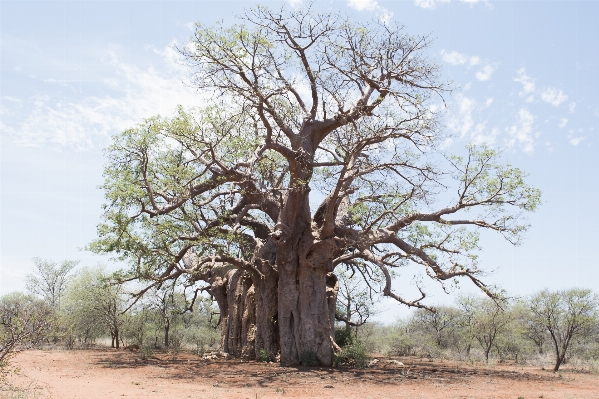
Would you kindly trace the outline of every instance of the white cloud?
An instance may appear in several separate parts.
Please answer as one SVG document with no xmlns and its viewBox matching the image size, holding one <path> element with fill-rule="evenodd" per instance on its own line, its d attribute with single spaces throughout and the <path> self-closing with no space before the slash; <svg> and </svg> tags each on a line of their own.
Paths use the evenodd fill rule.
<svg viewBox="0 0 599 399">
<path fill-rule="evenodd" d="M 462 92 L 456 95 L 457 110 L 453 112 L 448 121 L 448 127 L 455 132 L 458 132 L 462 138 L 470 132 L 474 125 L 472 114 L 476 107 L 476 101 L 472 98 L 466 97 Z"/>
<path fill-rule="evenodd" d="M 426 9 L 434 10 L 438 4 L 445 3 L 449 3 L 452 1 L 450 0 L 414 0 L 414 4 L 419 7 Z M 470 4 L 471 6 L 475 4 L 480 2 L 484 2 L 487 6 L 491 7 L 488 0 L 460 0 L 460 2 L 462 2 Z"/>
<path fill-rule="evenodd" d="M 347 5 L 352 8 L 356 9 L 358 11 L 370 11 L 374 12 L 378 15 L 380 20 L 385 24 L 389 22 L 393 16 L 393 12 L 390 11 L 383 7 L 379 6 L 377 0 L 348 0 Z M 297 0 L 290 0 L 293 1 L 299 1 Z"/>
<path fill-rule="evenodd" d="M 287 0 L 291 7 L 296 8 L 300 7 L 302 4 L 302 0 Z"/>
<path fill-rule="evenodd" d="M 479 56 L 471 56 L 469 60 L 469 65 L 470 67 L 473 66 L 480 64 L 481 60 Z"/>
<path fill-rule="evenodd" d="M 452 65 L 461 65 L 466 63 L 468 58 L 465 55 L 458 52 L 457 51 L 447 52 L 445 50 L 441 50 L 442 57 L 443 61 L 444 61 Z"/>
<path fill-rule="evenodd" d="M 567 100 L 568 96 L 560 89 L 549 87 L 550 88 L 545 88 L 541 91 L 540 95 L 542 100 L 554 106 L 558 106 Z"/>
<path fill-rule="evenodd" d="M 437 4 L 444 3 L 450 3 L 450 0 L 415 0 L 414 3 L 417 6 L 425 9 L 429 9 L 433 10 L 436 8 Z"/>
<path fill-rule="evenodd" d="M 381 22 L 386 25 L 389 23 L 392 18 L 394 14 L 393 12 L 386 10 L 388 9 L 381 8 L 382 12 L 382 14 L 380 17 Z"/>
<path fill-rule="evenodd" d="M 490 79 L 493 72 L 494 72 L 495 68 L 489 64 L 486 64 L 481 70 L 476 73 L 476 78 L 480 81 L 486 81 Z"/>
<path fill-rule="evenodd" d="M 507 143 L 508 146 L 512 147 L 518 144 L 523 152 L 531 153 L 534 151 L 535 141 L 540 135 L 539 133 L 533 133 L 534 116 L 525 108 L 521 108 L 517 115 L 517 119 L 516 124 L 507 129 L 507 131 L 511 138 Z"/>
<path fill-rule="evenodd" d="M 467 64 L 468 68 L 478 65 L 482 63 L 481 57 L 475 55 L 473 56 L 468 56 L 464 54 L 460 53 L 456 51 L 448 52 L 444 50 L 441 50 L 442 57 L 443 61 L 448 63 L 452 65 L 463 65 Z M 493 72 L 495 71 L 496 67 L 489 62 L 486 62 L 484 66 L 475 74 L 476 78 L 480 81 L 485 81 L 490 79 Z"/>
<path fill-rule="evenodd" d="M 373 0 L 348 0 L 348 6 L 357 10 L 360 11 L 368 10 L 369 11 L 375 11 L 379 7 L 377 1 Z M 291 2 L 301 2 L 301 0 L 288 0 Z"/>
<path fill-rule="evenodd" d="M 173 113 L 177 105 L 192 106 L 201 104 L 203 99 L 182 83 L 181 65 L 175 64 L 172 52 L 168 48 L 161 51 L 154 50 L 166 62 L 167 68 L 160 70 L 150 66 L 145 68 L 123 62 L 110 52 L 101 62 L 112 68 L 112 75 L 101 82 L 99 89 L 112 94 L 91 96 L 78 100 L 69 100 L 53 95 L 44 94 L 21 100 L 22 108 L 12 120 L 4 120 L 3 130 L 14 144 L 30 147 L 55 146 L 83 150 L 105 146 L 110 135 L 133 126 L 149 116 Z"/>
<path fill-rule="evenodd" d="M 567 101 L 568 97 L 562 90 L 554 87 L 546 87 L 541 90 L 537 90 L 536 87 L 535 80 L 526 74 L 525 68 L 522 68 L 517 71 L 517 77 L 513 80 L 522 84 L 522 91 L 518 92 L 521 97 L 526 97 L 525 102 L 533 102 L 536 95 L 540 95 L 542 100 L 554 106 L 558 106 Z M 576 104 L 577 103 L 573 102 L 569 105 L 570 112 L 573 112 Z"/>
<path fill-rule="evenodd" d="M 583 137 L 576 137 L 578 138 L 573 138 L 569 140 L 570 144 L 576 146 L 582 142 L 585 138 Z"/>
<path fill-rule="evenodd" d="M 559 128 L 562 128 L 566 126 L 568 122 L 568 119 L 566 118 L 561 118 L 558 125 Z"/>
<path fill-rule="evenodd" d="M 570 113 L 574 113 L 576 106 L 576 102 L 571 102 L 568 106 L 569 111 Z"/>
<path fill-rule="evenodd" d="M 448 52 L 441 50 L 442 57 L 443 61 L 444 61 L 452 65 L 459 65 L 468 64 L 468 67 L 478 65 L 481 61 L 479 56 L 468 56 L 460 53 L 456 51 Z"/>
<path fill-rule="evenodd" d="M 582 134 L 584 131 L 584 129 L 580 128 L 576 131 L 575 129 L 570 129 L 568 133 L 568 137 L 570 145 L 576 146 L 582 142 L 584 139 L 585 141 L 585 136 L 582 136 L 574 137 L 575 133 Z"/>
<path fill-rule="evenodd" d="M 526 74 L 525 68 L 522 68 L 517 71 L 518 77 L 514 78 L 514 81 L 521 83 L 524 89 L 518 94 L 523 97 L 532 93 L 534 93 L 536 85 L 535 84 L 535 80 Z M 535 97 L 530 96 L 531 99 L 529 102 Z"/>
<path fill-rule="evenodd" d="M 485 123 L 479 123 L 471 130 L 469 141 L 474 144 L 478 145 L 482 144 L 493 145 L 496 143 L 496 140 L 500 133 L 500 129 L 494 127 L 489 133 Z"/>
<path fill-rule="evenodd" d="M 461 139 L 466 137 L 468 141 L 477 144 L 485 143 L 491 145 L 495 143 L 497 137 L 500 133 L 500 129 L 493 128 L 489 133 L 485 122 L 475 122 L 473 115 L 477 111 L 486 108 L 492 103 L 493 99 L 487 99 L 481 107 L 475 99 L 466 97 L 463 93 L 459 93 L 456 97 L 456 102 L 457 108 L 454 110 L 450 108 L 450 112 L 447 125 L 450 130 L 460 134 Z M 449 146 L 452 141 L 443 144 Z"/>
</svg>

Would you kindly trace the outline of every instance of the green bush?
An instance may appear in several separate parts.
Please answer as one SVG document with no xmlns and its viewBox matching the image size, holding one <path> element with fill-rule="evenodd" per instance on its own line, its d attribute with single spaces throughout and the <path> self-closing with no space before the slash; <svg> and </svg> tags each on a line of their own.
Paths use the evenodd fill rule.
<svg viewBox="0 0 599 399">
<path fill-rule="evenodd" d="M 348 330 L 345 328 L 336 328 L 335 331 L 335 342 L 341 347 L 343 347 L 351 345 L 354 343 L 354 335 L 352 329 Z"/>
<path fill-rule="evenodd" d="M 269 362 L 273 361 L 275 357 L 273 354 L 262 348 L 262 349 L 259 350 L 259 355 L 258 360 L 261 362 Z"/>
<path fill-rule="evenodd" d="M 315 352 L 309 351 L 303 351 L 300 357 L 300 361 L 303 366 L 310 366 L 310 367 L 319 365 L 319 362 L 316 356 Z"/>
<path fill-rule="evenodd" d="M 370 359 L 367 351 L 365 346 L 360 342 L 356 342 L 352 344 L 347 346 L 340 352 L 336 355 L 333 363 L 336 367 L 340 366 L 347 367 L 366 368 L 368 365 Z"/>
<path fill-rule="evenodd" d="M 414 352 L 414 343 L 413 338 L 406 334 L 399 334 L 392 336 L 389 340 L 389 344 L 388 355 L 397 356 L 411 356 Z"/>
</svg>

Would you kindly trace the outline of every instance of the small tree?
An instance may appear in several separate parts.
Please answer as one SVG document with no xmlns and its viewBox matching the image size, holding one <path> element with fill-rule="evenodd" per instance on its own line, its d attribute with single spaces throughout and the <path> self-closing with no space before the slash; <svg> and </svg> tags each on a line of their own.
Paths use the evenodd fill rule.
<svg viewBox="0 0 599 399">
<path fill-rule="evenodd" d="M 162 329 L 164 336 L 163 343 L 165 348 L 170 347 L 170 337 L 171 329 L 182 321 L 182 316 L 186 311 L 186 299 L 183 293 L 177 292 L 174 284 L 169 284 L 153 290 L 149 293 L 149 307 L 157 312 L 158 318 L 158 323 Z"/>
<path fill-rule="evenodd" d="M 123 317 L 122 313 L 125 307 L 125 302 L 123 296 L 123 285 L 112 282 L 102 266 L 94 268 L 84 268 L 79 275 L 69 284 L 67 294 L 65 298 L 65 312 L 76 330 L 81 332 L 100 327 L 104 331 L 108 330 L 112 340 L 112 347 L 119 348 L 119 340 L 120 328 L 123 322 Z"/>
<path fill-rule="evenodd" d="M 353 334 L 357 339 L 358 328 L 366 323 L 370 317 L 378 313 L 374 303 L 378 300 L 379 293 L 374 289 L 372 285 L 365 281 L 362 277 L 355 274 L 355 270 L 347 269 L 349 270 L 339 270 L 336 274 L 338 281 L 338 288 L 336 309 L 335 316 L 336 320 L 345 324 L 344 335 L 346 341 L 348 341 L 354 328 Z M 365 267 L 360 270 L 367 270 Z M 343 345 L 339 341 L 338 344 Z M 381 281 L 383 276 L 380 276 Z"/>
<path fill-rule="evenodd" d="M 33 297 L 18 293 L 14 293 L 3 296 L 0 300 L 0 366 L 13 351 L 19 347 L 29 348 L 33 347 L 46 337 L 53 327 L 54 321 L 54 313 L 52 308 L 46 303 Z"/>
<path fill-rule="evenodd" d="M 35 266 L 35 273 L 26 275 L 26 287 L 29 292 L 33 294 L 42 297 L 53 309 L 60 310 L 60 302 L 69 280 L 73 276 L 69 274 L 79 264 L 79 260 L 65 260 L 59 264 L 49 260 L 40 259 L 36 257 L 32 259 Z"/>
<path fill-rule="evenodd" d="M 425 309 L 417 309 L 413 315 L 411 321 L 414 328 L 419 332 L 431 336 L 434 343 L 439 349 L 445 349 L 455 340 L 456 328 L 459 316 L 459 311 L 455 308 L 443 306 L 438 306 L 435 312 L 431 312 Z"/>
<path fill-rule="evenodd" d="M 531 323 L 535 325 L 537 329 L 544 328 L 549 332 L 556 358 L 555 365 L 553 371 L 557 372 L 566 359 L 567 350 L 573 340 L 585 335 L 593 327 L 597 319 L 599 299 L 590 289 L 572 289 L 552 292 L 546 289 L 535 294 L 530 299 L 528 307 L 531 313 Z"/>
<path fill-rule="evenodd" d="M 468 322 L 467 326 L 472 338 L 476 340 L 482 347 L 485 357 L 486 362 L 488 363 L 491 350 L 494 346 L 498 337 L 509 330 L 512 319 L 512 315 L 504 310 L 502 306 L 507 306 L 507 304 L 501 304 L 494 300 L 487 298 L 461 297 L 458 303 L 461 310 L 466 316 L 465 318 Z"/>
</svg>

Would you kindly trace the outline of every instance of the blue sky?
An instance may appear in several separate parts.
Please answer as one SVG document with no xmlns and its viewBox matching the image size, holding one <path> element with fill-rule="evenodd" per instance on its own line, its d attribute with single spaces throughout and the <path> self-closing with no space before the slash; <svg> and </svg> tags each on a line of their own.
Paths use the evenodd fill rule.
<svg viewBox="0 0 599 399">
<path fill-rule="evenodd" d="M 171 114 L 177 104 L 200 106 L 202 99 L 185 84 L 187 71 L 177 63 L 173 44 L 184 44 L 191 35 L 192 23 L 234 22 L 234 16 L 257 3 L 250 1 L 141 2 L 100 2 L 86 1 L 54 2 L 0 1 L 0 294 L 24 289 L 24 275 L 31 271 L 31 258 L 81 259 L 84 266 L 108 260 L 79 250 L 93 239 L 101 213 L 103 149 L 113 135 L 154 114 Z M 599 287 L 598 241 L 599 165 L 597 130 L 599 119 L 599 49 L 597 20 L 599 1 L 490 1 L 428 0 L 402 1 L 338 0 L 317 2 L 316 9 L 342 12 L 357 20 L 381 19 L 402 22 L 410 34 L 429 34 L 435 39 L 428 55 L 443 66 L 443 77 L 457 89 L 446 97 L 445 131 L 454 136 L 444 144 L 447 151 L 459 151 L 469 142 L 486 143 L 504 150 L 504 159 L 530 173 L 529 180 L 543 191 L 543 206 L 529 218 L 532 226 L 522 246 L 515 249 L 498 236 L 483 235 L 482 267 L 493 272 L 486 281 L 502 285 L 510 294 L 523 295 L 542 288 Z M 301 7 L 301 0 L 286 2 L 264 1 L 267 6 Z M 386 315 L 403 312 L 396 306 L 385 303 Z M 398 282 L 397 291 L 408 290 L 409 282 Z M 437 292 L 433 302 L 452 300 Z"/>
</svg>

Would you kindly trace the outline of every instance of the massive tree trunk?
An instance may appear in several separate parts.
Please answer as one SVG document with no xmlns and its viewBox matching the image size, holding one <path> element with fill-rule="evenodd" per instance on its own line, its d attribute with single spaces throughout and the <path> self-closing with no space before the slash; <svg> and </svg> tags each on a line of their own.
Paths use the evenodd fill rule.
<svg viewBox="0 0 599 399">
<path fill-rule="evenodd" d="M 335 243 L 332 239 L 319 241 L 311 229 L 311 217 L 308 202 L 307 191 L 297 203 L 296 216 L 288 219 L 295 220 L 294 226 L 282 225 L 275 234 L 279 241 L 277 251 L 277 263 L 279 271 L 279 324 L 282 365 L 304 364 L 330 366 L 333 360 L 333 326 L 331 315 L 332 300 L 336 300 L 336 293 L 334 289 L 327 291 L 327 278 L 333 270 L 332 261 L 335 251 Z M 331 279 L 332 286 L 337 282 Z M 288 197 L 288 204 L 292 200 Z"/>
<path fill-rule="evenodd" d="M 254 262 L 256 270 L 248 271 L 238 269 L 233 266 L 224 266 L 211 269 L 199 277 L 210 284 L 209 292 L 217 302 L 220 312 L 221 334 L 221 347 L 223 351 L 237 357 L 257 358 L 262 349 L 274 356 L 279 352 L 279 343 L 277 307 L 278 301 L 277 295 L 278 275 L 275 267 L 276 247 L 272 240 L 265 239 L 255 247 Z M 191 268 L 197 260 L 195 254 L 189 253 L 184 260 L 187 266 Z"/>
</svg>

